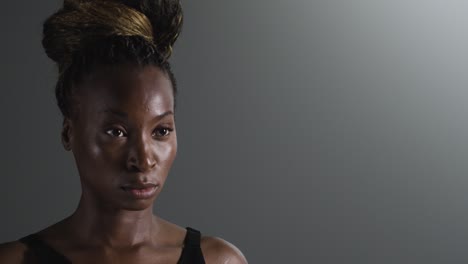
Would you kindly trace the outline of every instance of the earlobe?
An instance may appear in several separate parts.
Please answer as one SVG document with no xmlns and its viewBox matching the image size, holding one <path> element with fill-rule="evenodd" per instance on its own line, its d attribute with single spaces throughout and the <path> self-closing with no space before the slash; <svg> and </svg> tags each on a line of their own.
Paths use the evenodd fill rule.
<svg viewBox="0 0 468 264">
<path fill-rule="evenodd" d="M 71 147 L 72 135 L 72 131 L 71 120 L 68 118 L 64 118 L 63 123 L 62 131 L 61 133 L 61 137 L 62 143 L 65 149 L 65 150 L 69 151 L 73 149 Z"/>
</svg>

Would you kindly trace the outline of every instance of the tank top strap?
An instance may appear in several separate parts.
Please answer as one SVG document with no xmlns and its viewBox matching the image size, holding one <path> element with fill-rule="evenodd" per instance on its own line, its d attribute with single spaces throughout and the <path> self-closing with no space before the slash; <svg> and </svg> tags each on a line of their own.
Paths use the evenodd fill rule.
<svg viewBox="0 0 468 264">
<path fill-rule="evenodd" d="M 187 232 L 184 241 L 184 245 L 182 253 L 180 258 L 177 264 L 205 264 L 203 255 L 200 244 L 201 242 L 201 232 L 197 230 L 190 227 L 186 227 Z"/>
<path fill-rule="evenodd" d="M 201 236 L 201 232 L 197 230 L 190 227 L 186 227 L 187 232 L 184 241 L 184 247 L 200 247 Z"/>
<path fill-rule="evenodd" d="M 26 259 L 34 259 L 38 263 L 43 264 L 41 263 L 56 264 L 71 264 L 71 262 L 64 256 L 45 243 L 40 237 L 39 235 L 35 234 L 31 234 L 18 240 L 27 246 Z"/>
<path fill-rule="evenodd" d="M 64 256 L 45 243 L 37 234 L 32 234 L 18 240 L 22 243 L 25 244 L 28 248 L 26 255 L 27 259 L 33 259 L 35 263 L 44 264 L 71 264 L 71 262 Z M 186 227 L 187 232 L 184 241 L 184 246 L 178 264 L 205 264 L 205 262 L 201 248 L 201 232 L 190 227 Z"/>
</svg>

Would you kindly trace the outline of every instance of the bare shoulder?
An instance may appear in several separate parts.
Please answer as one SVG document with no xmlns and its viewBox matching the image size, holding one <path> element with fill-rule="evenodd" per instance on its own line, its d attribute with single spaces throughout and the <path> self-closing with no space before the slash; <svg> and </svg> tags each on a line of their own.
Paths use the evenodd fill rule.
<svg viewBox="0 0 468 264">
<path fill-rule="evenodd" d="M 241 251 L 235 246 L 227 241 L 217 237 L 206 236 L 202 236 L 201 241 L 201 246 L 204 257 L 207 264 L 247 264 L 247 260 Z"/>
<path fill-rule="evenodd" d="M 1 243 L 0 246 L 0 263 L 4 263 L 19 264 L 23 262 L 23 256 L 24 254 L 27 249 L 24 244 L 21 243 L 17 241 L 12 241 L 14 242 Z"/>
</svg>

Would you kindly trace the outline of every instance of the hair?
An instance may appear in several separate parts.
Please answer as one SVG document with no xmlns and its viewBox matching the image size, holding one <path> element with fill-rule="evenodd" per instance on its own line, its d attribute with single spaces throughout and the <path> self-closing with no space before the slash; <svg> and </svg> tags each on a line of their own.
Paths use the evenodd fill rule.
<svg viewBox="0 0 468 264">
<path fill-rule="evenodd" d="M 174 108 L 177 89 L 175 78 L 168 60 L 171 55 L 173 46 L 181 31 L 183 20 L 183 14 L 179 0 L 64 0 L 63 7 L 49 17 L 44 23 L 42 44 L 47 55 L 51 59 L 57 64 L 59 73 L 55 89 L 55 93 L 59 109 L 64 117 L 70 117 L 74 114 L 73 103 L 73 92 L 83 78 L 101 67 L 131 64 L 139 66 L 154 65 L 167 74 L 171 82 L 174 96 Z"/>
</svg>

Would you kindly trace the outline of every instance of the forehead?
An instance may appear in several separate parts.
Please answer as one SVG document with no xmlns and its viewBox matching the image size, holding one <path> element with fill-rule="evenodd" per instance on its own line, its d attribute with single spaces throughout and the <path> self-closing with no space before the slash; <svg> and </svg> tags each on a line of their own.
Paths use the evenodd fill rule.
<svg viewBox="0 0 468 264">
<path fill-rule="evenodd" d="M 77 95 L 79 112 L 87 112 L 95 113 L 111 109 L 130 113 L 143 112 L 157 115 L 167 111 L 173 111 L 173 95 L 171 83 L 166 73 L 154 66 L 134 67 L 126 66 L 102 70 L 91 76 L 83 82 Z"/>
</svg>

